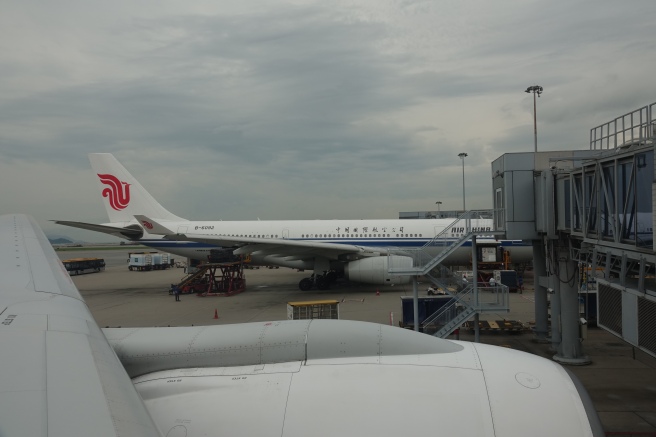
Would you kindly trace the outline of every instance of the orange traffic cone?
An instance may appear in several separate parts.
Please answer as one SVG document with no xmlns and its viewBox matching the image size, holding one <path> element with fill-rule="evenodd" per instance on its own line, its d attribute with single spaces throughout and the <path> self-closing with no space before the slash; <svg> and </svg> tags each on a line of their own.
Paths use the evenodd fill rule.
<svg viewBox="0 0 656 437">
<path fill-rule="evenodd" d="M 217 319 L 219 318 L 218 315 L 218 311 L 216 308 L 215 310 L 213 319 Z"/>
</svg>

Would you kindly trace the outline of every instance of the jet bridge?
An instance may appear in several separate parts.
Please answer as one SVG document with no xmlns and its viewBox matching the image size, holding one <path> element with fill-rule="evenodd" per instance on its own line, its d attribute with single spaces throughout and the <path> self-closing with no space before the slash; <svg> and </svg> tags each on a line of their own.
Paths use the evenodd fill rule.
<svg viewBox="0 0 656 437">
<path fill-rule="evenodd" d="M 553 359 L 564 363 L 585 364 L 589 361 L 583 352 L 580 331 L 581 318 L 579 312 L 578 289 L 580 268 L 604 272 L 598 279 L 598 325 L 651 355 L 656 356 L 656 255 L 653 244 L 655 224 L 653 212 L 656 205 L 656 183 L 654 179 L 654 144 L 656 131 L 655 102 L 591 129 L 589 149 L 531 153 L 515 153 L 502 155 L 492 163 L 495 228 L 508 238 L 533 241 L 536 282 L 536 335 L 538 340 L 551 341 L 557 352 Z M 548 326 L 547 299 L 551 301 L 551 331 Z"/>
</svg>

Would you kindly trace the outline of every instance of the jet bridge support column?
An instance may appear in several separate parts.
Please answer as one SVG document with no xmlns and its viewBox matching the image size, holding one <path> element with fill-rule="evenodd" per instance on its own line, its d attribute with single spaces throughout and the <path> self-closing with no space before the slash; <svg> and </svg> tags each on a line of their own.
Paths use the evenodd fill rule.
<svg viewBox="0 0 656 437">
<path fill-rule="evenodd" d="M 414 331 L 419 331 L 419 320 L 418 297 L 418 283 L 417 276 L 412 276 L 413 292 L 413 301 L 414 323 Z"/>
<path fill-rule="evenodd" d="M 567 247 L 560 247 L 558 251 L 558 273 L 560 285 L 560 296 L 561 300 L 560 305 L 562 336 L 561 343 L 557 353 L 553 357 L 554 360 L 562 364 L 579 365 L 586 365 L 591 363 L 589 357 L 583 354 L 582 345 L 580 337 L 580 320 L 578 294 L 577 286 L 578 282 L 578 271 L 577 264 L 569 255 L 569 251 Z"/>
<path fill-rule="evenodd" d="M 479 300 L 478 280 L 477 257 L 477 242 L 476 235 L 473 235 L 471 239 L 472 249 L 472 260 L 473 282 L 474 303 L 475 305 L 476 311 L 474 315 L 474 319 L 475 343 L 479 343 L 480 341 L 479 311 L 478 310 L 480 305 Z"/>
<path fill-rule="evenodd" d="M 548 343 L 548 295 L 546 287 L 540 285 L 540 279 L 546 276 L 545 244 L 543 240 L 533 240 L 533 261 L 534 283 L 535 315 L 535 326 L 534 331 L 535 337 L 535 341 L 541 343 Z"/>
<path fill-rule="evenodd" d="M 556 352 L 559 351 L 561 340 L 561 333 L 560 329 L 561 325 L 561 303 L 560 282 L 556 273 L 552 270 L 549 280 L 551 291 L 551 336 L 552 350 Z"/>
</svg>

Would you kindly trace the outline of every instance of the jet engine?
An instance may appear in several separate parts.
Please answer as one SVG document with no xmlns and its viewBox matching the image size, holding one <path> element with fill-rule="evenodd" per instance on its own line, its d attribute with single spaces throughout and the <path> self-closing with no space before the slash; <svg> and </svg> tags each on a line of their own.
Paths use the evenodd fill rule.
<svg viewBox="0 0 656 437">
<path fill-rule="evenodd" d="M 388 273 L 390 264 L 396 268 L 407 268 L 412 267 L 413 263 L 412 258 L 403 256 L 381 256 L 377 257 L 371 257 L 349 262 L 345 267 L 345 277 L 351 281 L 383 285 L 388 284 L 406 284 L 410 282 L 410 276 L 400 276 Z"/>
</svg>

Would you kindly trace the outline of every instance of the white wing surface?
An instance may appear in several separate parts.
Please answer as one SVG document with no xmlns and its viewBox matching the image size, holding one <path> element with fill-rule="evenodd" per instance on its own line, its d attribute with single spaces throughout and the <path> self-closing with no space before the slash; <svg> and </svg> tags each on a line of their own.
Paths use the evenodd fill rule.
<svg viewBox="0 0 656 437">
<path fill-rule="evenodd" d="M 159 432 L 119 360 L 95 322 L 87 307 L 46 237 L 30 217 L 23 215 L 2 215 L 0 219 L 0 336 L 0 436 L 160 436 Z"/>
<path fill-rule="evenodd" d="M 219 435 L 272 436 L 321 436 L 352 435 L 393 436 L 428 433 L 446 436 L 604 436 L 595 412 L 584 392 L 560 365 L 537 356 L 493 346 L 443 340 L 395 327 L 347 320 L 314 320 L 310 321 L 284 321 L 198 327 L 164 328 L 125 328 L 103 329 L 121 359 L 160 429 L 171 435 Z"/>
</svg>

